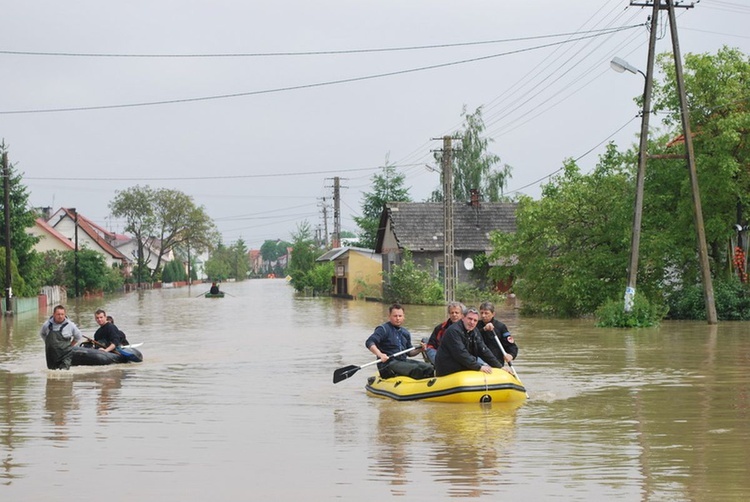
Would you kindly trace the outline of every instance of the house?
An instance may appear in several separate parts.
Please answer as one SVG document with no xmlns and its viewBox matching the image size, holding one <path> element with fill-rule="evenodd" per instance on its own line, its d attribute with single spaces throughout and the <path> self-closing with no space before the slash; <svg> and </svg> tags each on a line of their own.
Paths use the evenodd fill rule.
<svg viewBox="0 0 750 502">
<path fill-rule="evenodd" d="M 386 204 L 382 213 L 377 236 L 375 252 L 380 253 L 382 257 L 382 269 L 384 274 L 390 273 L 393 266 L 400 264 L 404 250 L 409 250 L 415 263 L 432 272 L 435 277 L 444 277 L 444 208 L 442 202 L 434 203 L 392 202 Z M 489 236 L 492 231 L 515 232 L 517 203 L 496 203 L 480 202 L 477 196 L 469 203 L 453 203 L 454 256 L 458 283 L 469 282 L 469 270 L 466 266 L 466 259 L 483 253 L 487 254 L 492 251 Z"/>
<path fill-rule="evenodd" d="M 75 245 L 77 240 L 78 249 L 87 248 L 99 252 L 104 256 L 106 264 L 110 267 L 116 266 L 121 267 L 127 276 L 131 269 L 131 260 L 116 248 L 114 242 L 130 238 L 108 231 L 80 214 L 76 213 L 74 208 L 61 208 L 47 220 L 47 224 L 60 234 L 68 239 Z"/>
<path fill-rule="evenodd" d="M 358 298 L 382 298 L 382 278 L 381 274 L 382 262 L 380 255 L 369 249 L 350 247 L 340 247 L 332 249 L 315 260 L 319 262 L 330 261 L 334 263 L 333 296 L 351 299 Z"/>
<path fill-rule="evenodd" d="M 263 265 L 263 260 L 260 249 L 249 249 L 247 255 L 248 255 L 249 273 L 254 276 L 260 275 Z"/>
<path fill-rule="evenodd" d="M 48 251 L 68 251 L 75 250 L 74 244 L 70 239 L 63 235 L 52 227 L 42 218 L 37 218 L 33 227 L 30 228 L 28 232 L 31 235 L 39 238 L 38 242 L 34 245 L 34 250 L 40 253 L 44 253 Z"/>
</svg>

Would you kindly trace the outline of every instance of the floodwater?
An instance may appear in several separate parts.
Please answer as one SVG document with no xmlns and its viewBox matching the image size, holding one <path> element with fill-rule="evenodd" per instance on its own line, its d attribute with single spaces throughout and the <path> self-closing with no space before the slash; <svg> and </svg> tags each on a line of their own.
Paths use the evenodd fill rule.
<svg viewBox="0 0 750 502">
<path fill-rule="evenodd" d="M 396 402 L 369 397 L 363 389 L 372 366 L 335 385 L 331 376 L 336 368 L 372 361 L 362 342 L 388 315 L 384 304 L 297 296 L 284 280 L 257 280 L 223 285 L 228 296 L 218 300 L 199 297 L 208 287 L 146 291 L 68 306 L 69 316 L 90 336 L 95 329 L 93 311 L 102 305 L 134 343 L 143 342 L 144 363 L 62 371 L 47 371 L 38 330 L 47 315 L 25 314 L 0 320 L 0 496 L 3 501 L 115 501 L 424 500 L 471 499 L 475 500 L 648 501 L 744 501 L 750 497 L 750 323 L 664 323 L 659 329 L 627 330 L 596 329 L 590 321 L 528 320 L 506 307 L 499 312 L 522 350 L 515 366 L 531 397 L 520 406 Z M 444 308 L 406 306 L 406 323 L 416 340 L 445 318 Z"/>
</svg>

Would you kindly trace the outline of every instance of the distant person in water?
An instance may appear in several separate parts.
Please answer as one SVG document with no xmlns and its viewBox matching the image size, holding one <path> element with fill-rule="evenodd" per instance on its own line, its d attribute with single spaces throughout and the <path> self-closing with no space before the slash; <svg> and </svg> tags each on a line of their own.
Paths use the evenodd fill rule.
<svg viewBox="0 0 750 502">
<path fill-rule="evenodd" d="M 40 337 L 45 341 L 45 352 L 47 365 L 48 369 L 69 369 L 72 362 L 72 358 L 73 346 L 79 343 L 83 336 L 79 328 L 71 321 L 67 318 L 65 307 L 58 305 L 53 310 L 53 315 L 42 326 L 40 332 Z"/>
<path fill-rule="evenodd" d="M 220 291 L 218 285 L 215 283 L 217 282 L 213 282 L 209 291 L 210 294 L 215 295 L 220 293 Z"/>
</svg>

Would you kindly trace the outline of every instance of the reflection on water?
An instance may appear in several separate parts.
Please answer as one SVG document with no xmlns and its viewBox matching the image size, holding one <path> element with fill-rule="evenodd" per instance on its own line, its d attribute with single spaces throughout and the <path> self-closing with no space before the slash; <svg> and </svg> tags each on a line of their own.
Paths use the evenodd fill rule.
<svg viewBox="0 0 750 502">
<path fill-rule="evenodd" d="M 498 493 L 498 486 L 503 483 L 504 452 L 515 440 L 516 409 L 523 403 L 462 404 L 416 403 L 406 406 L 398 402 L 386 402 L 378 406 L 378 454 L 370 467 L 375 478 L 385 480 L 392 486 L 391 493 L 395 495 L 408 495 L 408 490 L 397 488 L 410 483 L 412 474 L 421 471 L 427 474 L 431 482 L 442 486 L 438 490 L 452 497 L 478 497 Z"/>
<path fill-rule="evenodd" d="M 104 306 L 133 343 L 143 343 L 143 364 L 47 371 L 38 330 L 48 313 L 0 320 L 0 451 L 3 500 L 50 500 L 85 502 L 107 496 L 108 500 L 380 500 L 395 497 L 411 500 L 441 500 L 446 498 L 544 500 L 745 500 L 750 493 L 750 380 L 746 375 L 750 360 L 750 323 L 667 323 L 653 330 L 597 330 L 590 321 L 525 319 L 512 310 L 498 312 L 521 346 L 516 368 L 531 397 L 518 407 L 392 401 L 367 397 L 363 385 L 375 369 L 367 368 L 334 386 L 330 381 L 334 368 L 373 361 L 363 341 L 387 316 L 386 304 L 296 296 L 282 279 L 223 285 L 228 297 L 217 301 L 199 297 L 202 288 L 142 292 L 68 305 L 69 314 L 88 336 L 96 329 L 93 311 Z M 444 307 L 406 307 L 406 325 L 417 340 L 444 318 Z M 110 489 L 113 474 L 136 481 Z M 80 472 L 96 474 L 86 477 L 87 490 L 80 490 Z"/>
</svg>

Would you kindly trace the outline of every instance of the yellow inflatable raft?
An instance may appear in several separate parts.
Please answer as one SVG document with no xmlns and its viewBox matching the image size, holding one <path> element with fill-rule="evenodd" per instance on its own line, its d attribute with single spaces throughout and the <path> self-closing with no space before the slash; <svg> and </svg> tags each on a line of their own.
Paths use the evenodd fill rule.
<svg viewBox="0 0 750 502">
<path fill-rule="evenodd" d="M 402 376 L 385 379 L 378 376 L 369 377 L 365 388 L 370 395 L 377 397 L 394 399 L 399 401 L 420 400 L 443 402 L 469 403 L 508 402 L 522 401 L 526 399 L 526 390 L 519 380 L 505 370 L 493 368 L 491 374 L 487 374 L 480 371 L 463 371 L 445 376 L 418 380 Z"/>
</svg>

